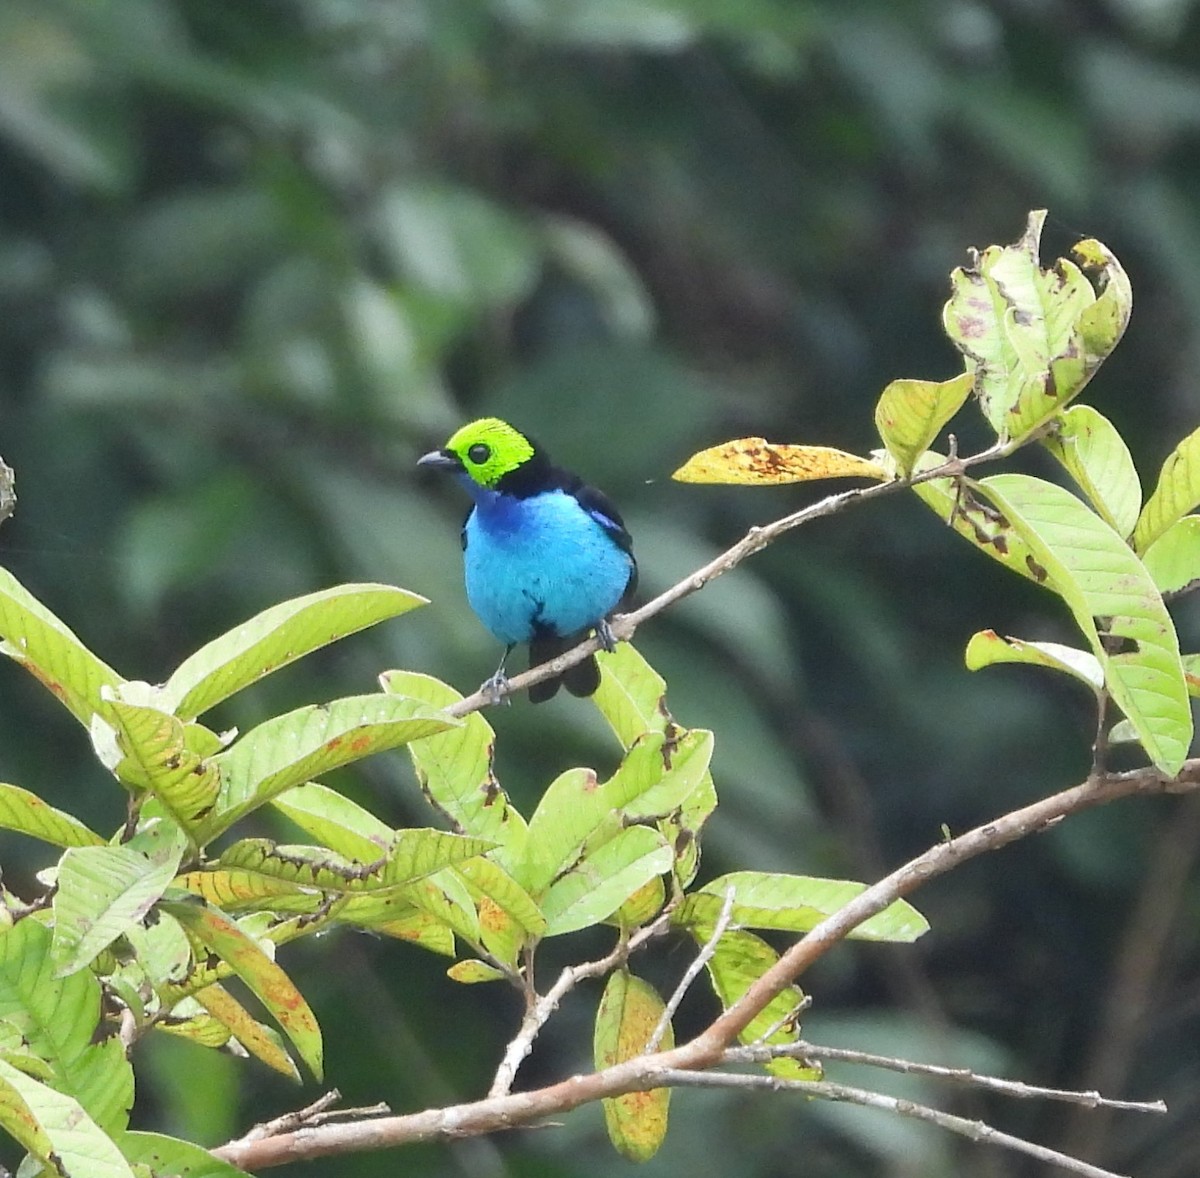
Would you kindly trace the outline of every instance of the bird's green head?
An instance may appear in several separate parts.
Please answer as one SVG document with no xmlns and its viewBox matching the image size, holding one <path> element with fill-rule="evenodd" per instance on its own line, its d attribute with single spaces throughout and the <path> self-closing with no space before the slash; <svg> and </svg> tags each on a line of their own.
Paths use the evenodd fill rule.
<svg viewBox="0 0 1200 1178">
<path fill-rule="evenodd" d="M 442 449 L 425 455 L 419 460 L 419 464 L 437 466 L 467 475 L 475 484 L 494 491 L 503 479 L 523 468 L 538 456 L 538 451 L 529 439 L 509 424 L 496 418 L 483 418 L 464 425 L 452 435 Z"/>
</svg>

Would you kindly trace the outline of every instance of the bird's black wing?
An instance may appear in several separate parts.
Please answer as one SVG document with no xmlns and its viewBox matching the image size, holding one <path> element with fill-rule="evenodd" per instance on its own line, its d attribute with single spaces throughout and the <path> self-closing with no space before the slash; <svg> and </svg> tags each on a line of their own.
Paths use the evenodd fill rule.
<svg viewBox="0 0 1200 1178">
<path fill-rule="evenodd" d="M 462 551 L 466 551 L 468 542 L 467 529 L 467 525 L 474 510 L 473 504 L 467 511 L 462 523 L 460 530 L 460 540 Z"/>
<path fill-rule="evenodd" d="M 577 476 L 561 471 L 556 471 L 558 486 L 575 497 L 585 511 L 599 524 L 618 547 L 631 557 L 631 571 L 621 602 L 627 602 L 636 591 L 638 578 L 637 562 L 633 555 L 632 538 L 625 526 L 622 516 L 613 501 L 602 491 L 585 483 Z"/>
</svg>

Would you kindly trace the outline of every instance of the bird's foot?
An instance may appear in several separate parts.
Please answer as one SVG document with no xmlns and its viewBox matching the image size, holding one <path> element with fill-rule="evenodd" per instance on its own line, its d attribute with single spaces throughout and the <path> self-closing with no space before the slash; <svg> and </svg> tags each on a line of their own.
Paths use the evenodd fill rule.
<svg viewBox="0 0 1200 1178">
<path fill-rule="evenodd" d="M 509 679 L 502 667 L 479 687 L 479 691 L 486 697 L 488 704 L 493 706 L 503 703 L 507 705 L 511 703 L 511 698 L 504 694 L 508 687 Z"/>
<path fill-rule="evenodd" d="M 595 625 L 595 630 L 596 636 L 605 652 L 612 652 L 615 648 L 618 640 L 612 628 L 607 619 L 602 619 Z"/>
</svg>

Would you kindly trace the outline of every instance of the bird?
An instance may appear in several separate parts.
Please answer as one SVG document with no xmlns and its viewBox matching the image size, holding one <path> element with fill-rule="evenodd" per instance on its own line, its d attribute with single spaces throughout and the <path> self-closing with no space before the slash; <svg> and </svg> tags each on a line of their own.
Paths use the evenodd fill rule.
<svg viewBox="0 0 1200 1178">
<path fill-rule="evenodd" d="M 467 423 L 452 434 L 444 446 L 421 457 L 417 464 L 450 472 L 473 500 L 461 530 L 467 600 L 484 625 L 505 647 L 498 669 L 479 689 L 497 703 L 507 682 L 505 663 L 516 645 L 529 643 L 531 666 L 538 665 L 570 648 L 594 630 L 603 648 L 612 651 L 617 641 L 608 620 L 616 608 L 629 600 L 636 588 L 638 572 L 629 532 L 612 500 L 576 475 L 554 466 L 545 450 L 527 435 L 495 416 Z M 532 686 L 528 694 L 535 704 L 554 697 L 561 683 L 573 696 L 589 696 L 599 687 L 600 675 L 594 655 L 557 676 Z"/>
</svg>

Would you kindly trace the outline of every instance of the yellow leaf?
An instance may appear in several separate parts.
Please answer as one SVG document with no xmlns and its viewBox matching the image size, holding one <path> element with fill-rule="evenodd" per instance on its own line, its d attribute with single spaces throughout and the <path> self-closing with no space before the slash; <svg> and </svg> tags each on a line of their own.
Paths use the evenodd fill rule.
<svg viewBox="0 0 1200 1178">
<path fill-rule="evenodd" d="M 650 984 L 623 969 L 610 975 L 597 1012 L 594 1037 L 594 1062 L 597 1069 L 608 1068 L 641 1054 L 652 1036 L 665 1009 L 662 999 Z M 670 1088 L 659 1088 L 604 1099 L 603 1104 L 607 1130 L 614 1147 L 628 1159 L 641 1162 L 649 1160 L 657 1151 L 666 1135 Z M 669 1022 L 659 1048 L 668 1051 L 674 1046 L 673 1032 Z"/>
<path fill-rule="evenodd" d="M 872 461 L 831 447 L 771 443 L 762 438 L 741 438 L 707 449 L 694 455 L 671 476 L 679 482 L 749 485 L 770 485 L 839 477 L 863 477 L 882 479 L 886 477 L 883 467 Z"/>
</svg>

